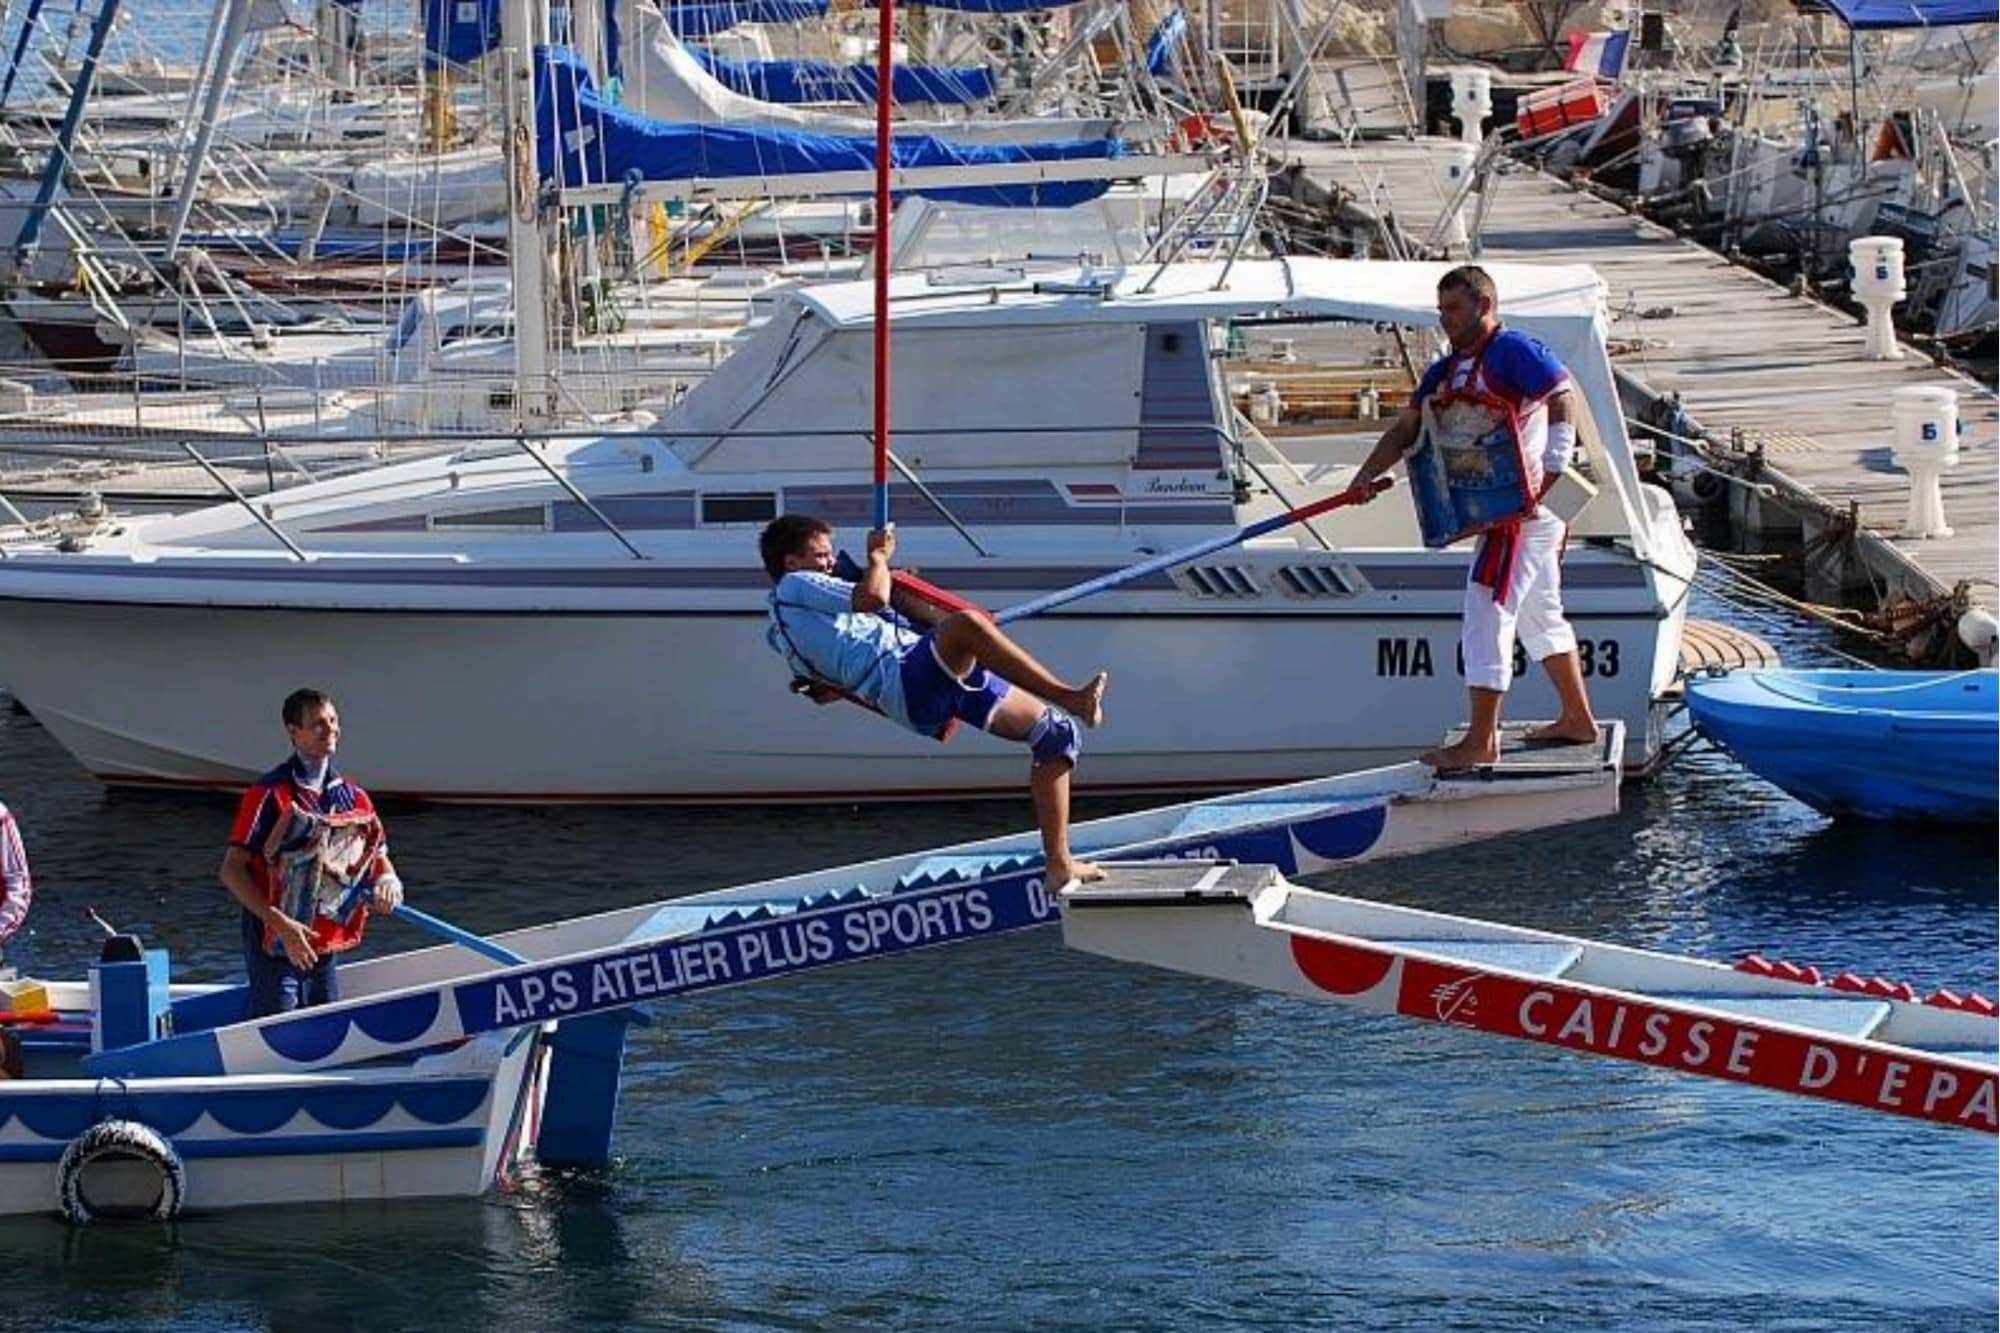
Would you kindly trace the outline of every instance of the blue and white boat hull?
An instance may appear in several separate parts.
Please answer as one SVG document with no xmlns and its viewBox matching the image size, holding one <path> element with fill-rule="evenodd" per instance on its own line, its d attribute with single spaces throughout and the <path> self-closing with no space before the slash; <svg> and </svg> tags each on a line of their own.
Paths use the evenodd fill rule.
<svg viewBox="0 0 2000 1333">
<path fill-rule="evenodd" d="M 1696 724 L 1756 774 L 1824 813 L 1877 819 L 1994 820 L 2000 811 L 2000 672 L 1989 670 L 1959 672 L 1804 671 L 1756 670 L 1690 680 L 1687 701 Z"/>
</svg>

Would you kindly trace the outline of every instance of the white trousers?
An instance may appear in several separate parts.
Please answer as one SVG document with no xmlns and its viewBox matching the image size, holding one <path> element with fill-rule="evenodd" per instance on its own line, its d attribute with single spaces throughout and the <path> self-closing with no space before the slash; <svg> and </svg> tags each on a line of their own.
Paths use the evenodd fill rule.
<svg viewBox="0 0 2000 1333">
<path fill-rule="evenodd" d="M 1496 604 L 1492 589 L 1468 580 L 1460 633 L 1467 685 L 1505 693 L 1512 684 L 1516 634 L 1537 663 L 1557 654 L 1576 651 L 1577 641 L 1562 608 L 1560 559 L 1567 528 L 1561 519 L 1544 509 L 1522 525 L 1520 547 L 1507 605 Z"/>
</svg>

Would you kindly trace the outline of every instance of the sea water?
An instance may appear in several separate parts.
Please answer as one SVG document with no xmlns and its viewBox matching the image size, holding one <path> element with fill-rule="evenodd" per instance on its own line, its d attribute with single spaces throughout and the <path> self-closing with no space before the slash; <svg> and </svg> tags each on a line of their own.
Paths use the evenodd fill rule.
<svg viewBox="0 0 2000 1333">
<path fill-rule="evenodd" d="M 1992 1329 L 1996 1319 L 1996 1145 L 1989 1136 L 1266 994 L 1066 952 L 1047 929 L 668 1001 L 631 1037 L 612 1168 L 590 1173 L 532 1172 L 486 1200 L 268 1209 L 147 1226 L 72 1228 L 50 1217 L 0 1220 L 9 1273 L 0 1327 L 67 1328 L 1457 1328 Z M 1727 962 L 1749 953 L 1995 994 L 1994 830 L 1834 824 L 1696 746 L 1608 820 L 1320 877 L 1319 887 Z M 1031 817 L 1021 802 L 735 810 L 414 807 L 389 811 L 390 842 L 414 903 L 482 932 L 1016 829 Z M 36 870 L 36 909 L 9 957 L 29 972 L 79 975 L 98 942 L 84 907 L 173 951 L 179 979 L 236 975 L 236 912 L 215 879 L 231 810 L 228 799 L 105 792 L 27 714 L 0 710 L 0 796 L 16 808 Z M 428 945 L 411 926 L 377 920 L 371 950 Z M 1803 635 L 1784 644 L 1795 665 L 1824 653 Z"/>
</svg>

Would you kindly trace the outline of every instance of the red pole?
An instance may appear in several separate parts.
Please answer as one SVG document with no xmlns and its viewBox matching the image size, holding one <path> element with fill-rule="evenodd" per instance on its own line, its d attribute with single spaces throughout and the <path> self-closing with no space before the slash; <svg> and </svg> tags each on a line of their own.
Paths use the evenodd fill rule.
<svg viewBox="0 0 2000 1333">
<path fill-rule="evenodd" d="M 874 281 L 874 516 L 877 529 L 886 528 L 890 520 L 889 492 L 890 404 L 889 290 L 891 266 L 890 233 L 891 112 L 893 67 L 894 0 L 877 0 L 879 11 L 877 66 L 878 84 L 877 92 Z"/>
</svg>

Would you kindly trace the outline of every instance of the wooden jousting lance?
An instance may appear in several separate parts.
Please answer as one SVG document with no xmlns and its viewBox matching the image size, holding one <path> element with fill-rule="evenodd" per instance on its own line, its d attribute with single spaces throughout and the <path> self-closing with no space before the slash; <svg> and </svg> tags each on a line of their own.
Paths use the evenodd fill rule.
<svg viewBox="0 0 2000 1333">
<path fill-rule="evenodd" d="M 1350 489 L 1312 503 L 1292 509 L 1223 534 L 1160 555 L 994 613 L 992 620 L 997 624 L 1007 624 L 1162 571 L 1296 523 L 1303 522 L 1325 512 L 1363 502 L 1393 486 L 1393 479 L 1381 476 L 1364 489 Z"/>
<path fill-rule="evenodd" d="M 874 308 L 874 528 L 886 530 L 890 521 L 889 482 L 890 379 L 889 306 L 891 257 L 890 246 L 891 99 L 893 67 L 894 0 L 878 0 L 878 18 L 876 150 Z"/>
</svg>

